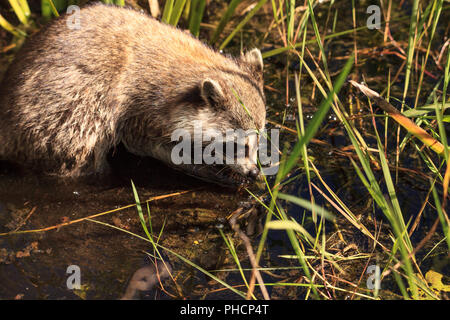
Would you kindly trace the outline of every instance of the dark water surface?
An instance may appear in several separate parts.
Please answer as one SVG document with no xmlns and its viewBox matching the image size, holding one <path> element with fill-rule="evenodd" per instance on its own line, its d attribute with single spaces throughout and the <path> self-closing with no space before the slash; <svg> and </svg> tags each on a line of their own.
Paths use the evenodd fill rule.
<svg viewBox="0 0 450 320">
<path fill-rule="evenodd" d="M 107 187 L 69 181 L 62 181 L 29 173 L 6 172 L 0 173 L 0 233 L 18 229 L 40 229 L 133 204 L 134 200 L 129 178 L 133 179 L 142 202 L 150 197 L 192 190 L 188 193 L 150 202 L 153 228 L 158 232 L 165 223 L 161 244 L 192 260 L 207 269 L 220 269 L 223 252 L 223 241 L 216 230 L 226 224 L 225 219 L 246 197 L 233 190 L 228 190 L 201 182 L 174 171 L 153 160 L 143 160 L 141 164 L 134 168 L 135 172 L 121 177 L 120 170 L 114 170 L 118 174 Z M 149 263 L 144 251 L 151 252 L 149 243 L 125 233 L 106 226 L 87 221 L 44 232 L 0 237 L 0 297 L 10 299 L 20 295 L 25 299 L 43 298 L 70 299 L 78 297 L 66 287 L 68 265 L 78 265 L 81 270 L 82 291 L 77 293 L 86 298 L 118 299 L 125 290 L 126 284 L 134 271 Z M 135 206 L 96 219 L 144 236 Z M 180 263 L 174 260 L 174 266 L 179 267 Z M 135 162 L 136 158 L 130 156 L 130 161 Z M 31 216 L 23 223 L 31 211 Z M 120 163 L 125 166 L 131 163 Z"/>
</svg>

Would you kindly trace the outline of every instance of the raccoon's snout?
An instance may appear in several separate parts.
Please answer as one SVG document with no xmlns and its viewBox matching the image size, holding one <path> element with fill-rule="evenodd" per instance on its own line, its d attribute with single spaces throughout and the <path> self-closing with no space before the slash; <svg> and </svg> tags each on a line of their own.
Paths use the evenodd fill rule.
<svg viewBox="0 0 450 320">
<path fill-rule="evenodd" d="M 260 173 L 260 170 L 256 167 L 248 171 L 248 177 L 254 180 L 256 180 L 258 177 Z"/>
<path fill-rule="evenodd" d="M 248 165 L 247 163 L 247 165 L 235 167 L 235 170 L 240 173 L 243 177 L 247 178 L 249 181 L 253 181 L 261 179 L 262 176 L 261 176 L 259 168 L 254 164 Z"/>
<path fill-rule="evenodd" d="M 257 137 L 254 135 L 248 137 L 247 143 L 245 146 L 245 160 L 243 164 L 243 174 L 248 178 L 254 181 L 260 178 L 260 171 L 257 165 L 258 140 Z"/>
</svg>

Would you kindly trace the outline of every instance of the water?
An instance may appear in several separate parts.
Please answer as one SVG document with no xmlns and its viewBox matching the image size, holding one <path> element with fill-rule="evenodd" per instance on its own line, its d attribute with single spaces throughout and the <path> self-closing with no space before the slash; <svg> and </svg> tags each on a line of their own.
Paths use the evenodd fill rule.
<svg viewBox="0 0 450 320">
<path fill-rule="evenodd" d="M 142 159 L 139 165 L 123 176 L 118 173 L 109 186 L 60 181 L 28 172 L 22 174 L 11 171 L 0 173 L 0 233 L 13 230 L 20 226 L 21 230 L 43 228 L 118 208 L 134 203 L 130 179 L 136 184 L 142 202 L 149 197 L 191 190 L 195 191 L 150 203 L 153 229 L 159 231 L 164 222 L 164 235 L 161 243 L 208 269 L 221 267 L 219 256 L 223 255 L 222 242 L 217 233 L 217 225 L 225 224 L 225 217 L 248 198 L 243 195 L 195 180 L 172 170 L 154 160 Z M 45 298 L 67 299 L 78 298 L 66 287 L 67 267 L 74 264 L 80 267 L 86 298 L 117 299 L 123 294 L 128 280 L 134 271 L 145 264 L 146 251 L 151 252 L 150 244 L 120 231 L 90 222 L 86 221 L 46 232 L 12 236 L 0 238 L 0 280 L 0 297 L 10 299 L 22 294 L 24 299 Z M 144 236 L 136 208 L 132 207 L 97 219 Z M 24 258 L 17 253 L 34 243 L 36 247 Z M 136 160 L 133 156 L 119 161 L 125 167 Z M 34 207 L 33 212 L 24 225 L 10 223 L 16 220 L 23 222 Z M 174 267 L 187 269 L 180 262 L 174 261 Z"/>
</svg>

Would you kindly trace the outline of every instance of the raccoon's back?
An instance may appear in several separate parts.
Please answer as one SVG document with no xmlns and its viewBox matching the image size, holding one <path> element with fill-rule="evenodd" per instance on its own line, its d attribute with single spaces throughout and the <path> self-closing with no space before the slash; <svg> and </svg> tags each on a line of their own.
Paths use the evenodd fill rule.
<svg viewBox="0 0 450 320">
<path fill-rule="evenodd" d="M 78 89 L 80 84 L 93 83 L 109 84 L 109 87 L 117 87 L 119 82 L 126 82 L 129 87 L 137 83 L 131 83 L 138 78 L 150 82 L 155 81 L 156 76 L 162 83 L 150 83 L 149 86 L 166 86 L 175 85 L 172 79 L 185 77 L 188 82 L 208 70 L 232 69 L 239 70 L 233 61 L 214 51 L 187 33 L 168 25 L 161 23 L 145 14 L 129 9 L 106 5 L 98 4 L 80 9 L 78 25 L 73 23 L 77 21 L 74 15 L 63 15 L 26 41 L 16 58 L 6 73 L 2 87 L 5 95 L 11 93 L 16 96 L 40 93 L 54 95 L 58 98 L 67 93 L 67 89 Z"/>
<path fill-rule="evenodd" d="M 123 106 L 141 104 L 143 108 L 163 106 L 165 101 L 171 101 L 188 87 L 203 78 L 208 71 L 219 72 L 227 69 L 240 70 L 235 62 L 212 50 L 185 32 L 161 23 L 145 14 L 129 9 L 103 5 L 94 5 L 80 9 L 78 22 L 76 16 L 63 15 L 27 40 L 6 73 L 0 89 L 0 140 L 7 140 L 0 149 L 0 154 L 17 153 L 19 148 L 30 161 L 34 157 L 41 157 L 54 152 L 64 153 L 73 152 L 74 146 L 89 141 L 86 137 L 98 122 L 102 127 L 94 130 L 113 130 L 110 124 L 126 112 L 131 113 Z"/>
</svg>

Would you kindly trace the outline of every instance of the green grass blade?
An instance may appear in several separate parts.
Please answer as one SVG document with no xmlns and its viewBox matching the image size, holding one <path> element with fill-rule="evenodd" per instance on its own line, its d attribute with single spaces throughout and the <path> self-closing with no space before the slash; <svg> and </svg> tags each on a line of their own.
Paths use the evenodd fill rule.
<svg viewBox="0 0 450 320">
<path fill-rule="evenodd" d="M 436 106 L 436 112 L 439 129 L 442 144 L 444 145 L 445 150 L 445 158 L 448 165 L 449 161 L 449 148 L 446 133 L 443 122 L 444 118 L 444 112 L 446 104 L 446 98 L 448 85 L 450 81 L 450 48 L 447 46 L 447 61 L 445 69 L 444 78 L 443 92 L 442 97 L 442 106 L 438 109 Z"/>
<path fill-rule="evenodd" d="M 311 1 L 312 0 L 308 0 L 308 7 L 309 13 L 313 27 L 316 38 L 316 41 L 322 54 L 321 55 L 325 73 L 329 81 L 331 82 L 329 76 L 327 60 L 326 56 L 327 57 L 322 44 L 321 38 L 315 18 L 313 8 Z"/>
<path fill-rule="evenodd" d="M 122 229 L 116 226 L 106 223 L 92 219 L 86 219 L 89 221 L 103 225 L 126 233 L 144 241 L 150 242 L 157 247 L 173 255 L 185 263 L 191 266 L 222 285 L 242 298 L 246 298 L 245 293 L 236 289 L 206 270 L 184 257 L 174 251 L 170 249 L 141 236 L 124 229 Z"/>
<path fill-rule="evenodd" d="M 403 112 L 403 106 L 407 93 L 409 85 L 413 58 L 415 46 L 416 32 L 417 23 L 418 7 L 418 0 L 414 0 L 413 3 L 410 25 L 408 41 L 407 58 L 405 80 L 403 96 L 402 110 Z"/>
<path fill-rule="evenodd" d="M 169 24 L 173 9 L 174 4 L 174 0 L 167 0 L 165 3 L 165 5 L 163 11 L 162 18 L 161 20 L 165 23 Z"/>
<path fill-rule="evenodd" d="M 201 21 L 202 21 L 206 3 L 206 0 L 192 0 L 190 8 L 189 29 L 192 34 L 197 37 L 199 36 L 200 27 Z"/>
<path fill-rule="evenodd" d="M 27 0 L 19 0 L 19 4 L 22 9 L 22 10 L 24 14 L 28 21 L 29 17 L 30 19 L 31 13 Z"/>
<path fill-rule="evenodd" d="M 18 0 L 9 0 L 9 2 L 14 12 L 21 23 L 25 25 L 28 25 L 28 19 L 25 13 Z"/>
<path fill-rule="evenodd" d="M 224 49 L 227 44 L 231 41 L 238 31 L 239 32 L 245 25 L 259 10 L 267 1 L 268 0 L 259 0 L 255 7 L 248 13 L 245 17 L 236 27 L 220 46 L 219 48 L 220 50 Z"/>
<path fill-rule="evenodd" d="M 171 13 L 171 18 L 170 16 L 169 24 L 175 26 L 177 25 L 182 14 L 184 9 L 185 3 L 186 5 L 186 0 L 177 0 L 175 3 L 175 4 Z"/>
<path fill-rule="evenodd" d="M 241 0 L 232 0 L 230 4 L 229 4 L 225 13 L 222 17 L 211 38 L 209 42 L 211 44 L 215 44 L 222 33 L 224 29 L 233 15 L 238 4 L 239 4 L 243 1 Z"/>
<path fill-rule="evenodd" d="M 12 25 L 0 14 L 0 26 L 12 34 L 17 37 L 20 37 L 21 34 L 20 34 L 18 29 L 17 29 Z"/>
<path fill-rule="evenodd" d="M 288 9 L 287 7 L 288 15 L 288 27 L 287 31 L 288 39 L 288 43 L 290 43 L 293 41 L 294 33 L 295 12 L 295 0 L 291 0 L 286 2 Z"/>
<path fill-rule="evenodd" d="M 133 182 L 134 181 L 131 181 L 133 194 L 135 199 L 136 205 L 141 224 L 149 240 L 153 241 L 153 239 L 146 225 L 145 221 L 141 204 L 136 188 Z"/>
<path fill-rule="evenodd" d="M 320 215 L 329 220 L 334 220 L 335 216 L 331 213 L 322 207 L 312 203 L 309 201 L 292 195 L 281 193 L 279 193 L 278 196 L 279 199 L 285 200 L 292 203 L 302 207 L 312 212 L 315 212 Z"/>
<path fill-rule="evenodd" d="M 296 144 L 293 149 L 291 154 L 287 160 L 282 174 L 283 178 L 296 164 L 301 154 L 303 146 L 307 144 L 312 138 L 315 134 L 329 110 L 333 99 L 335 95 L 339 92 L 347 77 L 351 69 L 354 59 L 353 54 L 347 61 L 344 67 L 335 83 L 332 91 L 328 95 L 327 99 L 322 102 L 314 116 L 309 123 L 306 129 L 305 134 Z"/>
<path fill-rule="evenodd" d="M 443 212 L 441 203 L 440 202 L 439 197 L 436 190 L 434 186 L 432 191 L 435 204 L 442 227 L 446 241 L 447 241 L 448 249 L 450 252 L 450 237 L 448 220 L 446 218 Z"/>
</svg>

